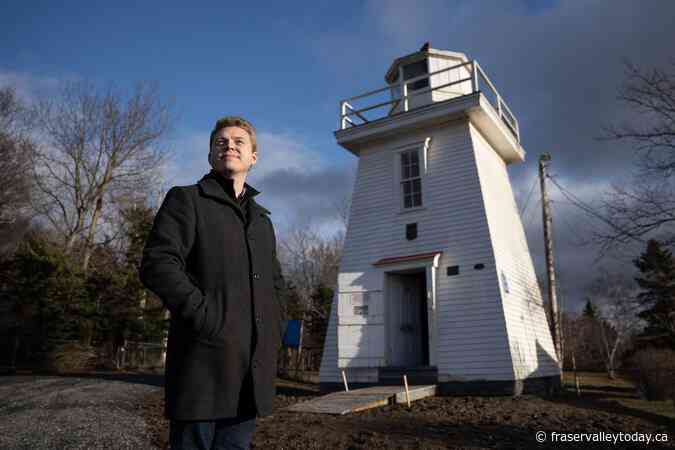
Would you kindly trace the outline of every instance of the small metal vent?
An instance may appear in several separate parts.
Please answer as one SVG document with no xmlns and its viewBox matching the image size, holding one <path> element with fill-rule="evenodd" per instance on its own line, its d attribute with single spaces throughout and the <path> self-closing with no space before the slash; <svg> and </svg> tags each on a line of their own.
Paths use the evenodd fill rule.
<svg viewBox="0 0 675 450">
<path fill-rule="evenodd" d="M 368 316 L 368 305 L 363 305 L 361 306 L 354 306 L 353 309 L 354 315 Z"/>
<path fill-rule="evenodd" d="M 448 276 L 457 275 L 459 274 L 459 266 L 457 265 L 453 266 L 448 266 L 447 269 L 447 274 Z"/>
<path fill-rule="evenodd" d="M 406 239 L 408 240 L 412 240 L 416 239 L 417 235 L 417 223 L 409 223 L 411 224 L 406 224 Z"/>
</svg>

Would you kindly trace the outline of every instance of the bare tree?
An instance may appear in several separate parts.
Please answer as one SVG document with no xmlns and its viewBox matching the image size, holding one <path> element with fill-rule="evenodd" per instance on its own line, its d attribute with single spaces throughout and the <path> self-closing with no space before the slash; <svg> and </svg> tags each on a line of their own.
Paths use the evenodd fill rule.
<svg viewBox="0 0 675 450">
<path fill-rule="evenodd" d="M 28 135 L 29 121 L 26 109 L 17 97 L 12 86 L 0 88 L 0 176 L 3 180 L 0 184 L 0 231 L 3 237 L 0 246 L 1 250 L 15 240 L 29 220 L 30 190 L 29 174 L 30 170 L 30 157 L 36 146 Z"/>
<path fill-rule="evenodd" d="M 169 105 L 161 101 L 157 84 L 139 82 L 130 94 L 123 93 L 111 86 L 101 90 L 89 81 L 66 82 L 60 86 L 57 95 L 43 96 L 35 105 L 34 112 L 45 139 L 44 144 L 33 158 L 34 182 L 40 195 L 35 198 L 34 208 L 50 222 L 62 235 L 66 251 L 71 252 L 78 241 L 83 244 L 82 268 L 86 271 L 97 234 L 99 223 L 106 211 L 106 206 L 113 206 L 116 196 L 147 191 L 156 181 L 159 169 L 169 153 L 160 145 L 173 124 Z"/>
<path fill-rule="evenodd" d="M 615 126 L 604 127 L 605 136 L 600 139 L 628 141 L 634 144 L 636 153 L 634 180 L 630 185 L 613 185 L 611 190 L 602 201 L 602 218 L 607 230 L 594 231 L 594 239 L 601 244 L 601 253 L 619 245 L 646 242 L 646 237 L 657 231 L 664 233 L 661 237 L 667 245 L 675 245 L 675 190 L 673 184 L 675 169 L 675 59 L 670 72 L 661 69 L 643 70 L 629 62 L 625 63 L 626 79 L 617 98 L 635 113 L 632 123 Z"/>
<path fill-rule="evenodd" d="M 633 279 L 624 272 L 611 272 L 603 268 L 596 279 L 592 282 L 589 288 L 589 299 L 597 308 L 597 324 L 602 345 L 604 360 L 609 377 L 614 379 L 617 366 L 617 358 L 631 337 L 638 333 L 643 326 L 642 320 L 637 316 L 641 306 L 637 302 L 637 294 L 640 290 Z"/>
<path fill-rule="evenodd" d="M 345 232 L 348 226 L 351 206 L 351 194 L 345 194 L 340 200 L 333 203 L 336 213 L 336 215 L 340 221 L 340 222 Z"/>
<path fill-rule="evenodd" d="M 338 230 L 332 237 L 323 237 L 309 221 L 302 224 L 295 224 L 285 238 L 280 241 L 280 257 L 285 277 L 293 286 L 301 304 L 301 308 L 305 314 L 315 314 L 324 319 L 326 318 L 321 306 L 314 303 L 314 296 L 318 288 L 322 287 L 335 290 L 337 286 L 337 278 L 344 237 L 344 231 Z"/>
</svg>

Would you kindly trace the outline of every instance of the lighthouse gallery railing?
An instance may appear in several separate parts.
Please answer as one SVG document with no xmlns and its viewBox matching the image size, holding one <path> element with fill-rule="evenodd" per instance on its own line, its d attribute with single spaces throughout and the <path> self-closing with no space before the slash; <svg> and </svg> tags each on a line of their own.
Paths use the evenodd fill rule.
<svg viewBox="0 0 675 450">
<path fill-rule="evenodd" d="M 472 60 L 460 64 L 405 80 L 401 79 L 398 84 L 394 84 L 340 101 L 340 126 L 341 130 L 373 121 L 390 115 L 392 111 L 402 104 L 400 114 L 416 108 L 410 108 L 410 98 L 463 83 L 470 82 L 471 90 L 467 95 L 480 91 L 484 93 L 500 118 L 518 141 L 520 142 L 518 121 L 500 95 L 494 85 L 487 76 L 476 60 Z M 453 71 L 469 73 L 469 77 L 462 78 L 437 86 L 420 89 L 410 92 L 409 85 L 422 80 L 429 80 L 429 86 L 432 86 L 431 77 L 447 72 L 448 74 Z M 357 108 L 351 103 L 377 101 L 377 96 L 397 88 L 400 93 L 400 97 L 371 104 L 367 104 Z M 377 114 L 371 113 L 369 118 L 366 113 L 380 111 L 387 106 L 391 106 L 386 115 L 381 113 Z M 465 69 L 468 65 L 469 70 Z"/>
</svg>

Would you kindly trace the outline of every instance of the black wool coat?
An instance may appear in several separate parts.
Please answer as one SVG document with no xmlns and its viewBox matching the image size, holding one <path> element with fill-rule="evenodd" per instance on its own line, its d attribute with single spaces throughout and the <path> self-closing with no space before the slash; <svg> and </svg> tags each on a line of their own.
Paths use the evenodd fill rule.
<svg viewBox="0 0 675 450">
<path fill-rule="evenodd" d="M 271 415 L 275 386 L 277 355 L 286 324 L 282 296 L 284 283 L 276 253 L 276 238 L 269 211 L 256 203 L 253 197 L 259 192 L 247 184 L 248 201 L 248 221 L 237 202 L 228 195 L 212 174 L 205 175 L 196 185 L 171 187 L 155 217 L 153 227 L 145 246 L 139 272 L 142 283 L 159 297 L 171 313 L 165 372 L 165 417 L 175 420 L 212 420 L 237 416 L 240 392 L 247 372 L 252 372 L 254 411 L 259 416 Z M 256 334 L 255 349 L 251 348 L 251 332 Z"/>
</svg>

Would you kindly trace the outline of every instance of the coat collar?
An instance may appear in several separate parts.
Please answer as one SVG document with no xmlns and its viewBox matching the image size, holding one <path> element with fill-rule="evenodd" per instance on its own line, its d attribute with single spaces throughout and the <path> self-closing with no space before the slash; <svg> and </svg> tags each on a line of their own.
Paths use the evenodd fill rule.
<svg viewBox="0 0 675 450">
<path fill-rule="evenodd" d="M 212 171 L 209 173 L 204 175 L 198 182 L 198 184 L 205 195 L 235 207 L 235 209 L 240 210 L 239 206 L 225 191 L 215 178 L 215 177 L 219 176 Z M 271 212 L 256 202 L 253 197 L 261 193 L 247 183 L 243 183 L 246 189 L 246 194 L 248 197 L 249 207 L 259 210 L 260 213 L 271 214 Z"/>
</svg>

